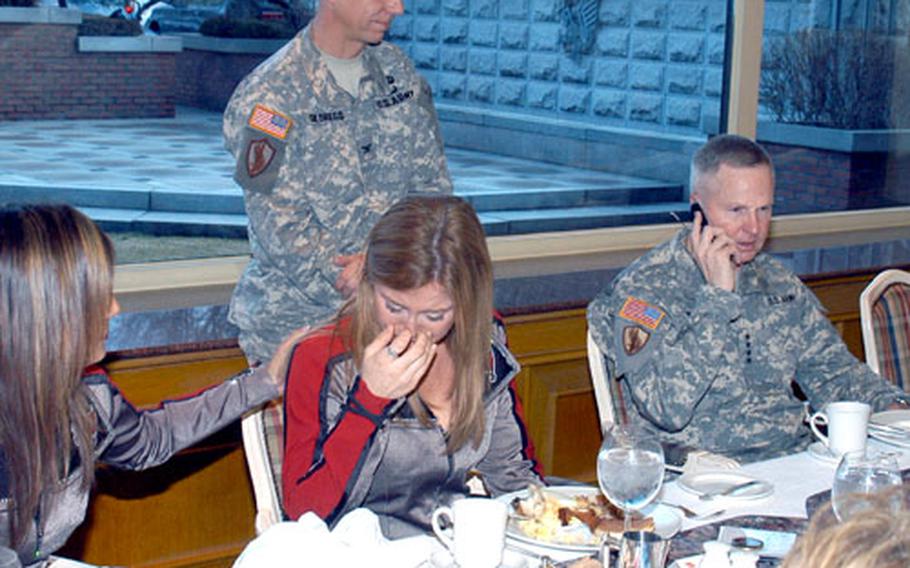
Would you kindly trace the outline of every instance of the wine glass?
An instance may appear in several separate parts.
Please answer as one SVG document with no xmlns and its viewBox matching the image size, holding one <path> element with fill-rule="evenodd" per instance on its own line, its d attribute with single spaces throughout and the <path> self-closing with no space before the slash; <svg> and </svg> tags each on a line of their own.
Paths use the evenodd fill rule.
<svg viewBox="0 0 910 568">
<path fill-rule="evenodd" d="M 643 429 L 628 425 L 615 425 L 604 434 L 604 438 L 597 457 L 597 472 L 600 489 L 608 500 L 624 511 L 624 533 L 630 530 L 630 518 L 633 511 L 639 510 L 652 501 L 659 491 L 663 482 L 664 456 L 662 447 L 655 435 Z"/>
<path fill-rule="evenodd" d="M 838 520 L 842 522 L 869 506 L 869 501 L 862 496 L 877 493 L 889 487 L 901 485 L 902 479 L 895 455 L 891 453 L 871 453 L 865 450 L 846 452 L 841 459 L 835 473 L 831 496 L 833 510 Z"/>
</svg>

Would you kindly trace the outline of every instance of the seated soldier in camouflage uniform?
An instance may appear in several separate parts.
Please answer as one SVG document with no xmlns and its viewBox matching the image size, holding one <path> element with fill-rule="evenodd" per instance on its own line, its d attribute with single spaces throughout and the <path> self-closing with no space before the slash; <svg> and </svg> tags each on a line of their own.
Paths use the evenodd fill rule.
<svg viewBox="0 0 910 568">
<path fill-rule="evenodd" d="M 757 144 L 740 136 L 726 135 L 713 138 L 695 154 L 691 168 L 691 202 L 699 204 L 705 213 L 696 213 L 693 225 L 632 263 L 587 308 L 590 331 L 604 352 L 620 419 L 653 427 L 664 442 L 708 450 L 746 461 L 764 459 L 806 448 L 811 440 L 804 418 L 803 395 L 815 409 L 833 400 L 865 400 L 877 410 L 905 403 L 901 392 L 852 356 L 809 289 L 794 274 L 762 250 L 769 232 L 774 189 L 774 171 L 768 154 Z"/>
<path fill-rule="evenodd" d="M 429 88 L 402 50 L 382 40 L 392 20 L 403 11 L 401 0 L 335 0 L 319 2 L 318 12 L 308 26 L 244 79 L 233 94 L 224 115 L 225 144 L 236 159 L 235 179 L 243 189 L 252 257 L 234 292 L 229 319 L 240 328 L 240 343 L 249 361 L 267 360 L 285 334 L 304 325 L 315 325 L 334 317 L 346 294 L 357 286 L 362 259 L 359 252 L 371 227 L 391 205 L 413 192 L 451 192 L 452 188 L 444 156 L 439 127 Z"/>
</svg>

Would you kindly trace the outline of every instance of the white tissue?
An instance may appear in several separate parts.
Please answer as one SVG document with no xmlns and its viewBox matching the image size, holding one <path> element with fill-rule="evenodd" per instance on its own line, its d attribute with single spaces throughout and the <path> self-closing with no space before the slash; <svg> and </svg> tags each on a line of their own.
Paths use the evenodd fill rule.
<svg viewBox="0 0 910 568">
<path fill-rule="evenodd" d="M 284 522 L 274 525 L 248 544 L 234 564 L 234 568 L 252 568 L 296 565 L 319 566 L 369 566 L 373 568 L 414 568 L 423 565 L 434 549 L 435 540 L 426 536 L 419 536 L 390 541 L 382 535 L 377 516 L 367 509 L 356 509 L 343 517 L 331 532 L 319 516 L 307 512 L 297 521 Z"/>
</svg>

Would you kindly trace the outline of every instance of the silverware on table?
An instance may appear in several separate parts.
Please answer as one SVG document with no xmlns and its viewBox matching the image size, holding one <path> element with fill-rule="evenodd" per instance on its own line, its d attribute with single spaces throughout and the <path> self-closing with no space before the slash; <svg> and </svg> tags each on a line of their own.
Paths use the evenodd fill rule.
<svg viewBox="0 0 910 568">
<path fill-rule="evenodd" d="M 661 502 L 661 504 L 674 508 L 680 511 L 687 519 L 697 521 L 705 520 L 720 516 L 726 512 L 725 508 L 705 513 L 698 513 L 682 505 L 664 502 Z"/>
<path fill-rule="evenodd" d="M 744 483 L 737 484 L 719 491 L 705 493 L 699 496 L 699 499 L 705 501 L 711 500 L 715 498 L 730 496 L 743 490 L 763 483 L 761 480 L 752 480 Z"/>
</svg>

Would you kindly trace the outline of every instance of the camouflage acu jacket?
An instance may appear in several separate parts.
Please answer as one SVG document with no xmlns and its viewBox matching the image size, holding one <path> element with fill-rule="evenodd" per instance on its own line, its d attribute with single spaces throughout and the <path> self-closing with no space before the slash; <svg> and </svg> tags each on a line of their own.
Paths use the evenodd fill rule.
<svg viewBox="0 0 910 568">
<path fill-rule="evenodd" d="M 283 336 L 300 325 L 317 323 L 334 315 L 342 299 L 333 286 L 339 270 L 332 263 L 334 256 L 359 252 L 371 227 L 390 205 L 411 192 L 452 192 L 430 89 L 401 50 L 387 43 L 366 47 L 363 53 L 364 76 L 356 99 L 338 86 L 310 38 L 308 27 L 246 77 L 235 91 L 224 114 L 225 145 L 236 159 L 235 179 L 243 189 L 253 257 L 233 294 L 230 319 L 241 328 L 241 343 L 249 358 L 267 360 Z"/>
<path fill-rule="evenodd" d="M 820 408 L 827 402 L 838 400 L 859 400 L 868 402 L 881 411 L 901 392 L 853 357 L 826 316 L 818 300 L 795 275 L 770 256 L 761 254 L 740 269 L 734 294 L 707 284 L 685 244 L 688 228 L 632 263 L 588 307 L 589 328 L 604 352 L 618 417 L 656 428 L 663 440 L 720 453 L 747 461 L 769 458 L 806 447 L 811 440 L 803 422 L 804 404 L 793 390 L 796 384 L 813 408 Z"/>
</svg>

